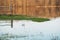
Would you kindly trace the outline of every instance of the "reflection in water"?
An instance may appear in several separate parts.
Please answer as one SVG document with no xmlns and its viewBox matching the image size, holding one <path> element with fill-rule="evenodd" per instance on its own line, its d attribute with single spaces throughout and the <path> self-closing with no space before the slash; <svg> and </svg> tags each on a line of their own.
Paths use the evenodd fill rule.
<svg viewBox="0 0 60 40">
<path fill-rule="evenodd" d="M 13 26 L 15 27 L 11 28 L 11 24 L 10 21 L 0 21 L 0 40 L 60 40 L 60 18 L 56 18 L 58 19 L 52 19 L 51 21 L 43 22 L 35 22 L 24 20 L 17 20 L 19 21 L 15 20 L 14 19 Z"/>
<path fill-rule="evenodd" d="M 5 20 L 1 21 L 0 19 L 0 27 L 9 26 L 11 25 L 10 21 L 3 21 Z"/>
<path fill-rule="evenodd" d="M 4 25 L 0 25 L 1 26 L 10 26 L 10 24 L 6 24 Z"/>
<path fill-rule="evenodd" d="M 1 34 L 0 36 L 0 40 L 8 40 L 6 39 L 11 40 L 12 39 L 16 40 L 18 38 L 26 38 L 28 36 L 25 36 L 21 35 L 23 36 L 18 35 L 6 34 Z"/>
</svg>

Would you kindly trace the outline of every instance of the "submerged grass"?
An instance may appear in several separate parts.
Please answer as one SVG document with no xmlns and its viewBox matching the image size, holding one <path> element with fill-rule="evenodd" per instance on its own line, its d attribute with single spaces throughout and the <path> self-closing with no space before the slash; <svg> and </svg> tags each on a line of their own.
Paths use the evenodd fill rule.
<svg viewBox="0 0 60 40">
<path fill-rule="evenodd" d="M 37 35 L 39 34 L 37 34 L 35 37 L 35 35 L 32 37 L 33 36 L 29 37 L 29 35 L 17 35 L 11 34 L 5 33 L 7 34 L 0 34 L 0 40 L 17 40 L 17 39 L 21 40 L 21 38 L 23 38 L 29 40 L 29 39 L 34 40 L 45 40 L 43 39 L 47 40 L 48 39 L 49 40 L 60 40 L 60 36 L 56 35 L 52 36 L 54 35 L 48 36 L 47 35 L 47 39 L 46 37 L 46 34 L 45 36 L 41 36 L 42 34 Z M 39 35 L 39 39 L 38 37 Z M 50 34 L 49 33 L 49 35 L 50 35 Z M 33 38 L 34 37 L 36 38 Z M 42 39 L 42 37 L 43 37 L 43 38 Z M 44 34 L 43 34 L 43 35 L 44 35 Z"/>
<path fill-rule="evenodd" d="M 0 20 L 12 20 L 10 19 L 17 20 L 30 20 L 39 22 L 48 21 L 50 19 L 46 18 L 41 18 L 31 17 L 20 15 L 16 15 L 10 16 L 12 15 L 6 16 L 8 15 L 2 15 L 1 17 L 0 15 Z"/>
<path fill-rule="evenodd" d="M 19 35 L 7 34 L 1 34 L 0 36 L 0 40 L 9 40 L 13 39 L 14 40 L 16 38 L 24 38 L 28 36 L 24 35 Z"/>
</svg>

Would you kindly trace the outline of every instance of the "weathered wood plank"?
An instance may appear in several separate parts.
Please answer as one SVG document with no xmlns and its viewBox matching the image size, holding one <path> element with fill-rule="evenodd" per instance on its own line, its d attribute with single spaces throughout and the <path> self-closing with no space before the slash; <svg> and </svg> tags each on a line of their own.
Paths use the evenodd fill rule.
<svg viewBox="0 0 60 40">
<path fill-rule="evenodd" d="M 13 15 L 25 15 L 29 16 L 42 17 L 55 17 L 60 16 L 60 0 L 12 0 L 11 4 L 12 4 L 13 7 L 12 12 L 13 10 Z M 0 13 L 4 13 L 5 12 L 7 15 L 9 13 L 10 15 L 11 11 L 6 11 L 9 10 L 10 10 L 10 4 L 10 0 L 5 0 L 7 1 L 2 0 L 4 1 L 0 0 L 0 9 Z M 6 7 L 2 8 L 1 6 L 6 6 L 7 7 L 8 5 L 9 8 L 4 8 Z M 4 12 L 1 11 L 2 9 Z M 8 10 L 5 10 L 6 9 Z"/>
</svg>

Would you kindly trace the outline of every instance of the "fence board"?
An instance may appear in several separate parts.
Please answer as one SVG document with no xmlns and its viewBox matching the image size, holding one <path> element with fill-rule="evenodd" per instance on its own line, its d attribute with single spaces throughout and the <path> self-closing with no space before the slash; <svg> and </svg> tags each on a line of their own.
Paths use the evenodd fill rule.
<svg viewBox="0 0 60 40">
<path fill-rule="evenodd" d="M 14 15 L 24 15 L 38 17 L 55 17 L 60 16 L 60 0 L 0 0 L 0 14 L 5 14 L 3 13 L 8 14 L 14 13 L 12 14 Z M 10 11 L 10 9 L 12 5 L 12 9 Z M 9 10 L 9 11 L 8 12 L 8 10 Z"/>
</svg>

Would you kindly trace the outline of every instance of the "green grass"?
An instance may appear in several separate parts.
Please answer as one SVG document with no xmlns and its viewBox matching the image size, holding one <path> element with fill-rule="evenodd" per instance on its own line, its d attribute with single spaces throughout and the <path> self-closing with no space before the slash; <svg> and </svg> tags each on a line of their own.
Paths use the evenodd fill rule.
<svg viewBox="0 0 60 40">
<path fill-rule="evenodd" d="M 39 22 L 48 21 L 50 19 L 46 18 L 38 18 L 25 16 L 19 15 L 21 16 L 13 15 L 14 16 L 9 15 L 11 16 L 3 15 L 1 17 L 0 15 L 0 20 L 12 20 L 10 19 L 17 20 L 30 20 Z"/>
</svg>

